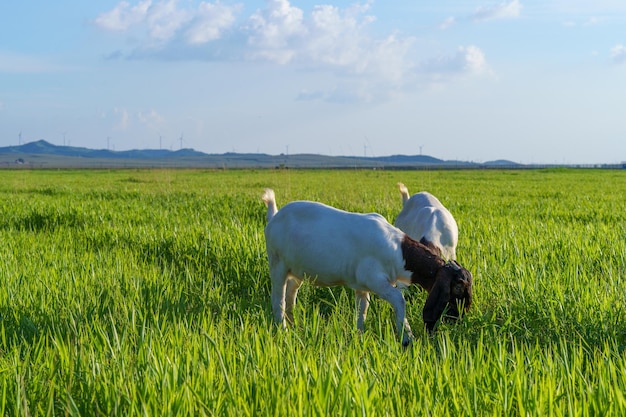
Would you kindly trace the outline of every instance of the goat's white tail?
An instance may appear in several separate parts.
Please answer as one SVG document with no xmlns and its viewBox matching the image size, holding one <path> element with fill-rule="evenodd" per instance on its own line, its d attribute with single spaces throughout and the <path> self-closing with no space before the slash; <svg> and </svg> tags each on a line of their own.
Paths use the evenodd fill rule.
<svg viewBox="0 0 626 417">
<path fill-rule="evenodd" d="M 275 194 L 273 190 L 269 188 L 267 188 L 262 196 L 262 199 L 267 207 L 267 221 L 269 222 L 274 216 L 278 210 L 276 204 L 275 198 Z"/>
<path fill-rule="evenodd" d="M 410 197 L 408 190 L 408 189 L 403 183 L 399 182 L 397 184 L 399 188 L 400 193 L 401 193 L 403 205 L 406 201 L 408 201 Z"/>
</svg>

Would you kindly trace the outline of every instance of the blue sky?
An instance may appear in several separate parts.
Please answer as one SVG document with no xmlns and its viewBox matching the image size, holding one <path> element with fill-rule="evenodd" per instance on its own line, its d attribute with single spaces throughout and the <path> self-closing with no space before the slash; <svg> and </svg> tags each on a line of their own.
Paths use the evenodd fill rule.
<svg viewBox="0 0 626 417">
<path fill-rule="evenodd" d="M 98 1 L 68 0 L 61 2 L 23 0 L 0 3 L 0 147 L 42 139 L 54 144 L 117 149 L 190 147 L 208 153 L 247 152 L 377 156 L 421 153 L 441 158 L 481 162 L 503 158 L 524 163 L 610 163 L 626 161 L 626 4 L 623 0 L 401 1 L 236 1 L 154 0 Z"/>
</svg>

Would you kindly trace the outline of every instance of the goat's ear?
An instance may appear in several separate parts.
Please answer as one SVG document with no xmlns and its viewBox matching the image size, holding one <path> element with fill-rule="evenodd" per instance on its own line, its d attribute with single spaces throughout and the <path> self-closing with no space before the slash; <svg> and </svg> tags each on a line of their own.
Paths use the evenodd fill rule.
<svg viewBox="0 0 626 417">
<path fill-rule="evenodd" d="M 436 246 L 431 242 L 429 241 L 424 237 L 422 237 L 419 242 L 425 246 L 429 249 L 435 254 L 440 257 L 442 257 L 442 252 L 440 248 Z"/>
<path fill-rule="evenodd" d="M 435 283 L 426 300 L 423 311 L 423 319 L 426 325 L 428 331 L 433 331 L 436 323 L 441 316 L 450 298 L 450 291 L 451 279 L 450 274 L 444 273 L 439 275 Z"/>
</svg>

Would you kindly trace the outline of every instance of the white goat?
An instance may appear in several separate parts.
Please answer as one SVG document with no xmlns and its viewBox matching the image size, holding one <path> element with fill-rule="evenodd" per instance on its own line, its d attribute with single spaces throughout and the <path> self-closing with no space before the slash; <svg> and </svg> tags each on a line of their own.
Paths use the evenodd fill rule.
<svg viewBox="0 0 626 417">
<path fill-rule="evenodd" d="M 371 291 L 391 304 L 395 310 L 396 325 L 404 346 L 408 345 L 413 336 L 405 314 L 405 301 L 396 283 L 408 285 L 417 283 L 429 292 L 423 311 L 423 318 L 429 331 L 433 330 L 436 323 L 446 308 L 448 316 L 458 319 L 459 309 L 457 303 L 461 303 L 466 310 L 470 308 L 472 292 L 472 275 L 455 262 L 447 262 L 424 245 L 410 238 L 402 231 L 388 223 L 381 215 L 349 213 L 317 202 L 301 201 L 289 203 L 279 210 L 276 205 L 274 192 L 267 188 L 262 198 L 267 207 L 266 245 L 272 286 L 271 297 L 273 313 L 276 321 L 285 327 L 285 320 L 293 325 L 293 309 L 298 291 L 304 278 L 310 278 L 315 285 L 324 286 L 346 285 L 354 290 L 359 309 L 357 328 L 363 332 Z"/>
<path fill-rule="evenodd" d="M 458 226 L 453 216 L 436 197 L 427 192 L 420 192 L 410 197 L 407 187 L 402 183 L 398 183 L 404 207 L 395 220 L 394 225 L 416 240 L 434 249 L 436 248 L 441 251 L 441 256 L 448 260 L 456 260 L 456 248 L 458 240 Z"/>
</svg>

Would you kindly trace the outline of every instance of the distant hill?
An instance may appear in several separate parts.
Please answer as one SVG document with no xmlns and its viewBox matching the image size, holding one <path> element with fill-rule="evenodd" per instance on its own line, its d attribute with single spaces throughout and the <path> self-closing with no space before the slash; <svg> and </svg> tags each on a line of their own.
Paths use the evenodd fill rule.
<svg viewBox="0 0 626 417">
<path fill-rule="evenodd" d="M 383 163 L 400 164 L 440 164 L 445 163 L 445 161 L 430 156 L 420 155 L 394 155 L 390 156 L 376 157 L 371 157 L 370 160 L 378 161 Z"/>
<path fill-rule="evenodd" d="M 171 150 L 157 149 L 146 149 L 119 151 L 69 146 L 58 146 L 42 140 L 16 146 L 0 147 L 0 166 L 24 165 L 35 167 L 66 167 L 70 168 L 107 167 L 182 167 L 215 168 L 359 168 L 408 169 L 433 168 L 466 168 L 486 166 L 513 167 L 519 165 L 512 162 L 499 160 L 482 164 L 459 161 L 447 161 L 424 155 L 398 155 L 374 157 L 342 156 L 330 156 L 315 154 L 272 155 L 257 153 L 238 153 L 208 154 L 190 149 Z"/>
<path fill-rule="evenodd" d="M 500 159 L 501 160 L 490 161 L 483 163 L 483 165 L 488 166 L 510 166 L 521 165 L 514 162 L 508 160 L 504 160 Z"/>
<path fill-rule="evenodd" d="M 44 140 L 33 141 L 19 146 L 0 147 L 0 153 L 16 153 L 43 155 L 54 155 L 78 157 L 89 158 L 108 158 L 139 159 L 155 159 L 169 157 L 192 156 L 199 156 L 206 155 L 191 149 L 182 149 L 177 151 L 163 150 L 153 150 L 149 149 L 143 150 L 138 150 L 116 151 L 104 149 L 96 150 L 82 147 L 62 146 L 54 145 Z"/>
</svg>

